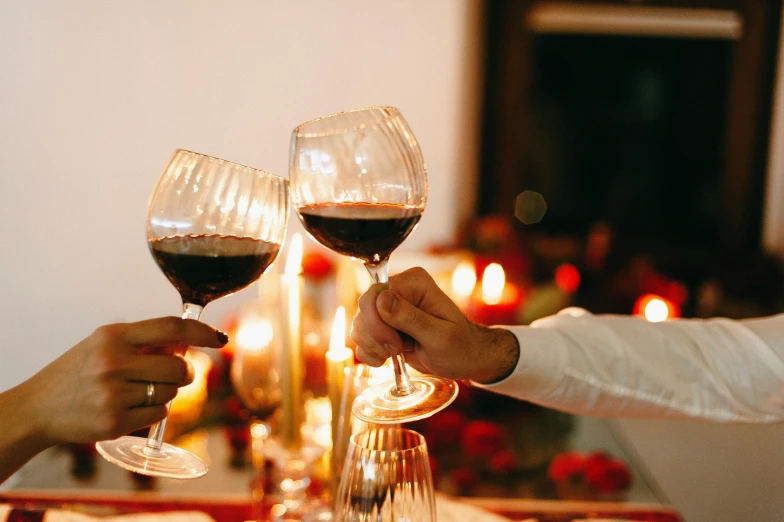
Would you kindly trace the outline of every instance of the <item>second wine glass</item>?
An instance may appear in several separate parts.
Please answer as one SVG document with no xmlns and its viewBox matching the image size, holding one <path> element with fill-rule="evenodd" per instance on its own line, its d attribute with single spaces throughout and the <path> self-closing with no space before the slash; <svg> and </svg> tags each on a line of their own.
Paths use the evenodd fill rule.
<svg viewBox="0 0 784 522">
<path fill-rule="evenodd" d="M 275 175 L 211 156 L 184 150 L 177 150 L 158 180 L 149 208 L 147 226 L 147 240 L 152 255 L 163 273 L 180 294 L 183 305 L 182 318 L 198 320 L 204 307 L 211 301 L 238 291 L 256 281 L 276 258 L 285 234 L 289 210 L 287 181 Z M 97 448 L 104 458 L 126 469 L 147 475 L 184 479 L 202 476 L 207 472 L 207 465 L 194 454 L 163 441 L 166 418 L 151 427 L 148 438 L 125 436 L 115 440 L 98 442 Z"/>
<path fill-rule="evenodd" d="M 291 143 L 289 173 L 292 202 L 304 227 L 316 241 L 338 253 L 362 260 L 375 283 L 387 283 L 389 256 L 414 230 L 424 210 L 427 194 L 427 174 L 419 144 L 399 110 L 393 107 L 371 107 L 330 115 L 307 122 L 294 129 Z M 359 419 L 372 423 L 391 424 L 421 419 L 443 409 L 455 399 L 458 389 L 454 381 L 431 375 L 409 377 L 402 352 L 392 356 L 396 381 L 369 388 L 354 401 L 353 412 Z"/>
</svg>

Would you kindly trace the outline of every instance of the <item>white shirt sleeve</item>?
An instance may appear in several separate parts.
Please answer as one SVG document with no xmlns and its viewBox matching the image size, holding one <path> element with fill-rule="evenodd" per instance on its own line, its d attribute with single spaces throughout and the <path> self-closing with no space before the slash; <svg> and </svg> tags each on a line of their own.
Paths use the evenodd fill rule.
<svg viewBox="0 0 784 522">
<path fill-rule="evenodd" d="M 520 358 L 512 374 L 500 382 L 480 387 L 549 407 L 584 415 L 645 418 L 662 417 L 696 418 L 717 421 L 769 422 L 784 421 L 784 314 L 758 319 L 738 321 L 726 319 L 684 319 L 653 323 L 634 316 L 593 315 L 579 308 L 568 308 L 553 316 L 538 320 L 530 326 L 504 326 L 516 335 L 520 346 Z"/>
</svg>

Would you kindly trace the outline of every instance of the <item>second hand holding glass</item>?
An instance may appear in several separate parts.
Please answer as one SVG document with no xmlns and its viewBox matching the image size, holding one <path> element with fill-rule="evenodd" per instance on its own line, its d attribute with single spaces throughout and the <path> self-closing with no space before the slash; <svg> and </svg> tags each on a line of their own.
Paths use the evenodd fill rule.
<svg viewBox="0 0 784 522">
<path fill-rule="evenodd" d="M 198 320 L 204 307 L 211 301 L 238 291 L 256 281 L 276 258 L 285 235 L 288 215 L 288 192 L 287 181 L 275 175 L 217 158 L 184 150 L 177 150 L 159 179 L 149 209 L 147 228 L 148 243 L 153 256 L 162 271 L 180 294 L 183 302 L 183 318 Z M 104 458 L 128 470 L 147 475 L 183 479 L 200 477 L 207 472 L 207 465 L 195 455 L 163 441 L 166 419 L 152 426 L 148 438 L 125 436 L 115 440 L 99 442 L 96 447 Z"/>
<path fill-rule="evenodd" d="M 401 113 L 394 107 L 371 107 L 322 117 L 300 125 L 293 130 L 290 159 L 290 177 L 292 202 L 305 228 L 319 243 L 340 254 L 361 259 L 375 283 L 387 283 L 389 255 L 414 229 L 424 210 L 427 191 L 426 169 L 419 145 Z M 354 401 L 353 412 L 361 420 L 372 423 L 389 424 L 412 421 L 430 416 L 448 406 L 456 397 L 459 388 L 454 381 L 431 375 L 409 377 L 402 352 L 392 356 L 395 375 L 395 382 L 379 384 L 365 391 Z"/>
</svg>

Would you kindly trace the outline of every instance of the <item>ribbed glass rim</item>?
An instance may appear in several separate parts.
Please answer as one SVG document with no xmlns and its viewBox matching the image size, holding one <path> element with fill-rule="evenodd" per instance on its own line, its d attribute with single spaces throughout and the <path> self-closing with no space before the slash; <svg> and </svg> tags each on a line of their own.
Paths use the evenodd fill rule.
<svg viewBox="0 0 784 522">
<path fill-rule="evenodd" d="M 353 109 L 337 112 L 312 119 L 298 125 L 292 131 L 293 136 L 299 138 L 307 138 L 329 136 L 370 127 L 389 121 L 395 118 L 403 119 L 402 113 L 397 107 L 386 105 L 379 105 Z M 369 111 L 378 111 L 382 113 L 384 118 L 371 124 L 362 123 L 351 126 L 346 126 L 326 132 L 304 132 L 305 128 L 314 124 L 349 114 Z"/>
<path fill-rule="evenodd" d="M 417 432 L 409 429 L 390 427 L 374 427 L 362 431 L 351 436 L 351 443 L 362 451 L 368 452 L 406 454 L 404 453 L 426 450 L 426 442 L 424 436 Z M 390 432 L 388 433 L 399 432 L 413 437 L 409 446 L 409 441 L 406 437 L 402 442 L 406 443 L 406 447 L 400 448 L 380 449 L 369 447 L 369 438 L 373 432 Z M 360 437 L 364 437 L 364 443 L 360 443 Z"/>
<path fill-rule="evenodd" d="M 172 156 L 173 157 L 180 153 L 184 153 L 214 160 L 242 169 L 252 171 L 262 175 L 271 177 L 287 183 L 287 179 L 279 175 L 260 169 L 221 158 L 219 157 L 182 148 L 176 148 Z"/>
</svg>

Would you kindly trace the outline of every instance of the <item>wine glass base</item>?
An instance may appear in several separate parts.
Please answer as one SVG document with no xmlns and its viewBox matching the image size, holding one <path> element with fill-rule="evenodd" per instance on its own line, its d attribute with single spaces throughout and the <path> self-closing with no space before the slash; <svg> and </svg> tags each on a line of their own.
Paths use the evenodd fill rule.
<svg viewBox="0 0 784 522">
<path fill-rule="evenodd" d="M 191 479 L 200 477 L 206 474 L 208 469 L 206 464 L 197 456 L 187 451 L 165 442 L 158 451 L 148 447 L 146 438 L 130 436 L 124 436 L 114 440 L 102 441 L 96 444 L 97 451 L 108 461 L 130 471 L 150 476 L 179 479 Z"/>
<path fill-rule="evenodd" d="M 394 424 L 414 421 L 429 417 L 445 408 L 454 401 L 458 393 L 458 387 L 457 382 L 432 375 L 420 375 L 409 379 L 415 391 L 405 395 L 398 394 L 395 381 L 382 383 L 367 389 L 355 399 L 352 408 L 353 414 L 362 421 L 375 424 Z"/>
</svg>

